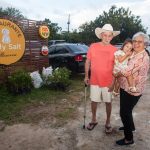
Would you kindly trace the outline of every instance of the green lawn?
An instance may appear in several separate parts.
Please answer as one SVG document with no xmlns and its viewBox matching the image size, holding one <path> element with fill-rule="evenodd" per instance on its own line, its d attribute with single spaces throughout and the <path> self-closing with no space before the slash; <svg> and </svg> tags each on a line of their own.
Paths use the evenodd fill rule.
<svg viewBox="0 0 150 150">
<path fill-rule="evenodd" d="M 21 112 L 24 110 L 28 110 L 27 109 L 32 107 L 36 108 L 40 105 L 41 107 L 41 103 L 50 107 L 55 105 L 56 108 L 57 105 L 61 107 L 60 112 L 58 108 L 58 110 L 56 114 L 55 113 L 55 117 L 60 118 L 69 118 L 70 115 L 74 112 L 74 108 L 71 108 L 70 105 L 71 104 L 67 105 L 69 103 L 66 103 L 64 107 L 64 105 L 61 106 L 60 104 L 60 100 L 65 99 L 71 99 L 69 100 L 71 103 L 72 99 L 71 96 L 76 92 L 84 91 L 84 86 L 83 81 L 84 75 L 76 75 L 78 76 L 72 78 L 71 80 L 71 84 L 69 88 L 66 92 L 50 90 L 48 87 L 42 87 L 38 89 L 32 89 L 31 93 L 28 94 L 15 96 L 9 93 L 8 92 L 5 88 L 0 88 L 0 120 L 4 120 L 6 123 L 23 122 L 27 122 L 28 118 L 31 123 L 33 118 L 29 119 L 31 117 L 24 117 Z M 74 102 L 72 102 L 73 104 L 74 106 Z M 71 91 L 73 92 L 68 92 Z"/>
</svg>

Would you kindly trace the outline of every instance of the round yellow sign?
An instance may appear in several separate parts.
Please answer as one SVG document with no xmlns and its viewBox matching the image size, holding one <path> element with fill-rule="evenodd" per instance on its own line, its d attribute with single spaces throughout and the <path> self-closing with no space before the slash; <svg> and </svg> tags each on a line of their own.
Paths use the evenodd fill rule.
<svg viewBox="0 0 150 150">
<path fill-rule="evenodd" d="M 46 26 L 40 26 L 39 31 L 40 36 L 45 39 L 49 37 L 50 33 L 49 28 Z"/>
<path fill-rule="evenodd" d="M 9 20 L 4 19 L 0 19 L 0 64 L 8 65 L 16 62 L 23 56 L 25 49 L 25 40 L 24 35 L 20 28 L 14 23 Z"/>
</svg>

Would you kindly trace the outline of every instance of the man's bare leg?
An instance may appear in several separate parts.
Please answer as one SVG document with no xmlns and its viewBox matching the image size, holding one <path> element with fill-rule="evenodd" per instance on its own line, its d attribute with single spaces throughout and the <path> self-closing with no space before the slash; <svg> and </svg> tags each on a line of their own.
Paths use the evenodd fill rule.
<svg viewBox="0 0 150 150">
<path fill-rule="evenodd" d="M 111 103 L 105 103 L 106 105 L 106 117 L 107 115 L 106 123 L 106 127 L 107 125 L 110 126 L 110 119 L 111 115 L 112 105 Z"/>
<path fill-rule="evenodd" d="M 88 124 L 87 129 L 89 130 L 93 130 L 98 123 L 97 124 L 96 116 L 97 106 L 97 102 L 93 102 L 92 100 L 91 104 L 92 118 L 91 122 Z"/>
<path fill-rule="evenodd" d="M 93 123 L 97 122 L 96 117 L 97 106 L 97 102 L 93 102 L 92 100 L 91 104 L 92 116 L 92 121 Z"/>
<path fill-rule="evenodd" d="M 110 103 L 105 103 L 106 105 L 106 113 L 107 117 L 105 127 L 105 132 L 108 134 L 112 132 L 112 128 L 110 122 L 110 118 L 111 114 L 112 104 Z"/>
</svg>

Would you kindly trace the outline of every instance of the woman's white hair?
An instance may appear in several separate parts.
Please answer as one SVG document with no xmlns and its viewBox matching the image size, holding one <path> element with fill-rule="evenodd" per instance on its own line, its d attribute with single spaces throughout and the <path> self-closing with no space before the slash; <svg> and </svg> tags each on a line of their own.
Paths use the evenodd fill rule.
<svg viewBox="0 0 150 150">
<path fill-rule="evenodd" d="M 148 35 L 142 32 L 138 32 L 134 34 L 132 38 L 133 41 L 136 37 L 141 36 L 144 38 L 144 42 L 146 46 L 147 45 L 149 44 L 149 40 L 150 40 Z"/>
</svg>

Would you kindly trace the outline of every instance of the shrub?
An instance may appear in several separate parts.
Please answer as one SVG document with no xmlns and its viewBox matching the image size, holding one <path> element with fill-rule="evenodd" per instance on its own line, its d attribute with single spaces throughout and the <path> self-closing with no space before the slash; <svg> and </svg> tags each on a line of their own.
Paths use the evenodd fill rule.
<svg viewBox="0 0 150 150">
<path fill-rule="evenodd" d="M 66 89 L 70 84 L 71 83 L 69 77 L 70 79 L 71 71 L 70 72 L 67 68 L 63 67 L 64 68 L 57 68 L 53 71 L 52 75 L 48 77 L 47 82 L 48 85 L 49 83 L 50 88 L 57 90 L 61 90 L 65 91 Z"/>
<path fill-rule="evenodd" d="M 0 69 L 0 88 L 4 86 L 6 81 L 6 77 L 7 78 L 3 69 L 1 67 Z"/>
<path fill-rule="evenodd" d="M 8 78 L 8 90 L 14 94 L 18 94 L 27 93 L 31 91 L 32 81 L 30 76 L 29 73 L 24 70 L 19 70 L 17 71 L 10 76 Z"/>
</svg>

